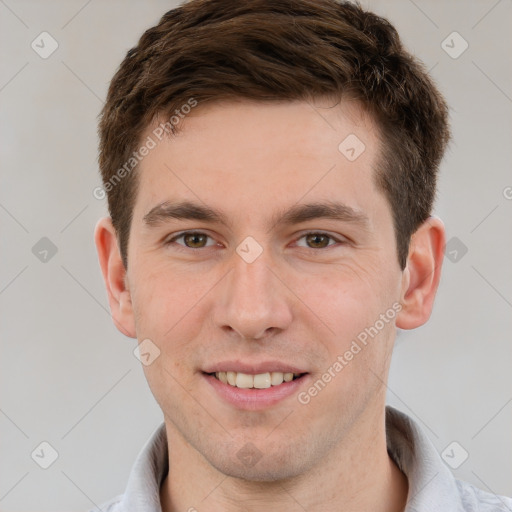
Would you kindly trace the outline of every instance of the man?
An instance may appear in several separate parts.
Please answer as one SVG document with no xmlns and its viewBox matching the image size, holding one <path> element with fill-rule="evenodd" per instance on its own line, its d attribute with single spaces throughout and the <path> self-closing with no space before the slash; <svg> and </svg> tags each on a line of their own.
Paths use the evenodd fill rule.
<svg viewBox="0 0 512 512">
<path fill-rule="evenodd" d="M 194 0 L 166 13 L 126 56 L 111 84 L 100 122 L 100 168 L 111 214 L 96 226 L 95 238 L 114 322 L 121 332 L 138 340 L 145 376 L 166 420 L 144 448 L 134 466 L 125 493 L 102 507 L 109 511 L 371 511 L 512 510 L 512 500 L 484 492 L 467 483 L 456 481 L 418 425 L 403 413 L 385 405 L 385 391 L 396 328 L 413 329 L 428 321 L 440 277 L 445 239 L 443 223 L 431 215 L 438 167 L 449 138 L 446 103 L 422 67 L 401 45 L 397 32 L 387 21 L 354 5 L 330 0 Z"/>
</svg>

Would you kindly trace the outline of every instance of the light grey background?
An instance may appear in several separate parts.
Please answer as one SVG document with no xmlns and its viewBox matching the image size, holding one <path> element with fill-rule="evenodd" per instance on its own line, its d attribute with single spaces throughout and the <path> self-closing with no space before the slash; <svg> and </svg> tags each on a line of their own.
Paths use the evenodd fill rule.
<svg viewBox="0 0 512 512">
<path fill-rule="evenodd" d="M 98 185 L 96 123 L 109 81 L 125 54 L 143 32 L 176 4 L 168 1 L 48 1 L 0 0 L 0 52 L 1 186 L 0 190 L 1 254 L 0 277 L 1 393 L 0 400 L 0 511 L 83 511 L 123 491 L 131 466 L 139 450 L 163 418 L 147 386 L 139 361 L 134 356 L 135 340 L 125 338 L 113 327 L 93 241 L 95 220 L 106 213 L 105 202 L 94 198 L 92 192 Z M 454 440 L 470 455 L 454 474 L 494 493 L 512 495 L 512 350 L 510 341 L 512 329 L 512 172 L 512 94 L 511 37 L 512 7 L 511 0 L 450 1 L 402 0 L 362 2 L 394 22 L 407 46 L 426 63 L 451 106 L 454 141 L 443 163 L 436 212 L 446 223 L 449 238 L 457 237 L 459 246 L 447 261 L 432 320 L 421 329 L 399 333 L 389 383 L 389 403 L 411 415 L 424 426 L 440 453 Z M 46 471 L 30 457 L 43 440 L 49 442 L 60 456 Z M 60 45 L 48 59 L 41 58 L 30 46 L 46 30 Z M 455 30 L 470 46 L 456 60 L 446 53 L 441 44 Z M 57 254 L 42 263 L 31 249 L 44 236 L 57 246 Z M 452 35 L 444 44 L 460 51 L 463 41 Z M 462 256 L 461 243 L 468 249 Z"/>
</svg>

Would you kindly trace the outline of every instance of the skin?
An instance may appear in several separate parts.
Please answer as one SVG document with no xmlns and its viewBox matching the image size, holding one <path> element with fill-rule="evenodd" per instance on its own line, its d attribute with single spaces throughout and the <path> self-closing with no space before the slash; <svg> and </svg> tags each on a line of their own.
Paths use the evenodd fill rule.
<svg viewBox="0 0 512 512">
<path fill-rule="evenodd" d="M 390 206 L 374 180 L 379 154 L 379 132 L 357 103 L 344 100 L 336 106 L 318 98 L 314 106 L 307 102 L 220 102 L 196 107 L 181 124 L 179 134 L 158 144 L 140 164 L 140 183 L 134 208 L 128 252 L 128 270 L 124 269 L 110 218 L 100 219 L 94 234 L 114 322 L 121 332 L 140 341 L 148 338 L 160 348 L 160 356 L 144 369 L 150 388 L 163 411 L 169 445 L 169 474 L 161 488 L 162 509 L 166 512 L 189 510 L 228 511 L 313 511 L 338 510 L 388 512 L 404 510 L 408 489 L 407 479 L 387 455 L 385 431 L 385 391 L 396 328 L 412 329 L 428 321 L 439 281 L 445 236 L 442 221 L 432 217 L 413 234 L 406 269 L 400 270 Z M 224 401 L 206 380 L 202 372 L 206 365 L 228 359 L 246 361 L 280 360 L 310 373 L 298 391 L 306 391 L 351 345 L 352 341 L 392 306 L 399 303 L 402 310 L 307 404 L 300 404 L 295 394 L 262 411 L 242 410 Z M 320 218 L 293 225 L 274 224 L 272 216 L 297 204 L 328 201 L 341 202 L 366 216 L 366 223 Z M 223 211 L 229 225 L 194 220 L 170 219 L 151 227 L 144 224 L 144 215 L 156 205 L 164 201 L 190 200 Z M 349 134 L 355 134 L 367 147 L 352 163 L 337 148 Z M 264 249 L 260 256 L 249 264 L 234 250 L 249 235 Z M 249 468 L 236 455 L 249 441 L 258 449 L 262 459 Z M 165 241 L 185 230 L 200 231 L 209 237 L 178 239 L 166 246 Z M 320 231 L 334 238 L 303 236 Z"/>
</svg>

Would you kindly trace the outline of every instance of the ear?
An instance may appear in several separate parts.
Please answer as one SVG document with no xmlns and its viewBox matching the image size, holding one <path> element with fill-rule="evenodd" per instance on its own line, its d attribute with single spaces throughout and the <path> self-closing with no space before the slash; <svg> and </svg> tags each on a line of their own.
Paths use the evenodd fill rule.
<svg viewBox="0 0 512 512">
<path fill-rule="evenodd" d="M 130 292 L 127 285 L 127 281 L 126 270 L 122 261 L 117 241 L 116 233 L 110 217 L 106 217 L 99 220 L 95 228 L 94 236 L 100 264 L 108 296 L 113 321 L 119 331 L 131 338 L 136 338 L 134 317 Z"/>
<path fill-rule="evenodd" d="M 409 252 L 406 267 L 403 272 L 401 298 L 402 309 L 398 314 L 396 324 L 400 329 L 412 329 L 423 325 L 430 317 L 436 292 L 439 284 L 444 253 L 445 241 L 445 230 L 444 225 L 438 217 L 429 217 L 411 237 Z"/>
</svg>

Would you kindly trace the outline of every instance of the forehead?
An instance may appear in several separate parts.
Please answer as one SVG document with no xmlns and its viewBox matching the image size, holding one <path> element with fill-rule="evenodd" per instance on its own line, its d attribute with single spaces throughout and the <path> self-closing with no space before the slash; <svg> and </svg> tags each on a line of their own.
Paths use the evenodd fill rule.
<svg viewBox="0 0 512 512">
<path fill-rule="evenodd" d="M 162 115 L 146 129 L 146 134 L 150 134 L 160 126 L 169 126 L 169 120 L 177 128 L 178 134 L 163 139 L 179 141 L 186 136 L 186 141 L 195 144 L 194 136 L 198 138 L 207 136 L 211 143 L 218 144 L 222 138 L 232 145 L 232 152 L 259 144 L 263 141 L 265 147 L 280 146 L 280 151 L 286 151 L 286 147 L 300 144 L 304 153 L 314 156 L 321 150 L 338 150 L 339 141 L 351 133 L 367 140 L 371 146 L 374 138 L 378 138 L 378 130 L 373 119 L 359 101 L 350 99 L 338 100 L 323 97 L 318 99 L 289 101 L 254 101 L 243 99 L 216 101 L 198 105 L 185 114 L 166 116 Z M 209 144 L 205 139 L 204 144 Z M 286 141 L 286 146 L 281 143 Z"/>
<path fill-rule="evenodd" d="M 177 134 L 158 138 L 166 118 L 160 119 L 147 128 L 141 140 L 153 139 L 155 144 L 139 165 L 140 178 L 137 205 L 146 210 L 158 203 L 176 197 L 198 200 L 209 205 L 270 214 L 269 208 L 273 205 L 294 204 L 302 199 L 315 200 L 343 201 L 355 209 L 362 209 L 365 196 L 379 194 L 374 183 L 374 174 L 378 158 L 379 137 L 376 125 L 358 103 L 345 101 L 337 102 L 325 99 L 312 101 L 277 102 L 227 101 L 197 106 L 180 120 Z"/>
</svg>

